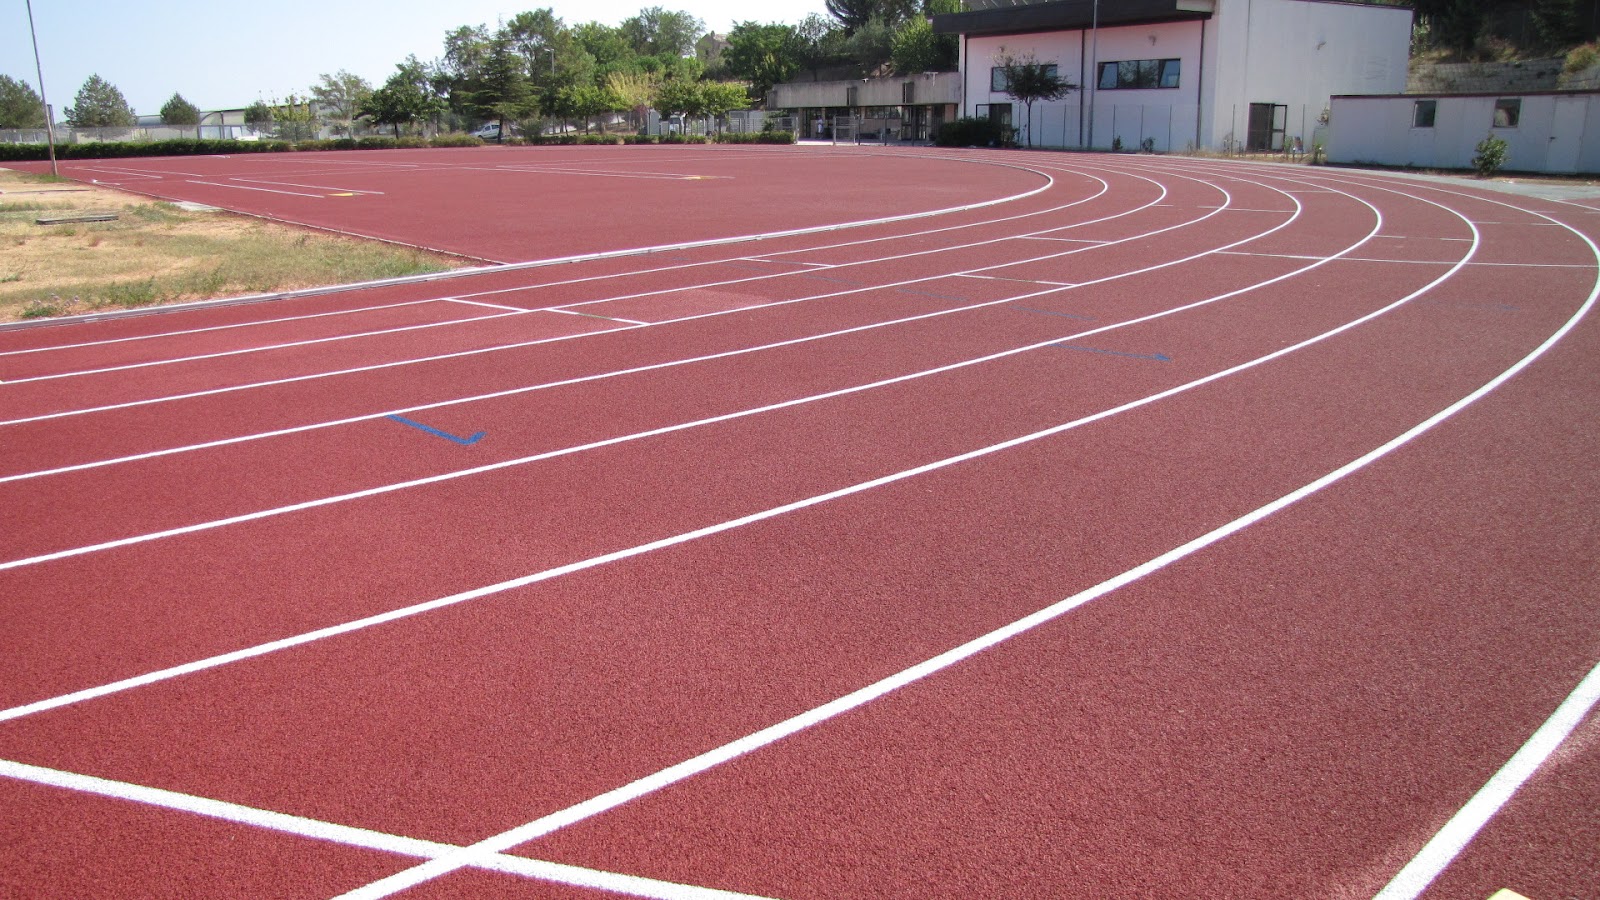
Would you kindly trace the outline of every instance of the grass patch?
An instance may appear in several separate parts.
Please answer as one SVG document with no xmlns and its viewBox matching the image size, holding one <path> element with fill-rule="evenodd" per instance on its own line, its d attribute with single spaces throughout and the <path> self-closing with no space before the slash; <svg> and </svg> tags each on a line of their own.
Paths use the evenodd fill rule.
<svg viewBox="0 0 1600 900">
<path fill-rule="evenodd" d="M 190 212 L 170 203 L 156 202 L 103 188 L 85 191 L 75 184 L 71 189 L 31 195 L 27 200 L 0 200 L 0 247 L 4 248 L 4 268 L 0 270 L 0 321 L 75 314 L 110 308 L 132 308 L 437 272 L 462 264 L 458 260 L 424 251 L 320 233 L 222 212 Z M 70 226 L 38 226 L 33 220 L 43 211 L 114 211 L 121 217 L 117 221 Z M 22 173 L 0 169 L 0 194 L 30 180 Z"/>
</svg>

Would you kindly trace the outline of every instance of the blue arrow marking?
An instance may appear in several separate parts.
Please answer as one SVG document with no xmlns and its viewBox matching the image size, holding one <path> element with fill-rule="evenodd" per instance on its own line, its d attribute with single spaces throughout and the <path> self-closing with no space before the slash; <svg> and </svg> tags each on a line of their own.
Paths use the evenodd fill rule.
<svg viewBox="0 0 1600 900">
<path fill-rule="evenodd" d="M 386 418 L 462 445 L 472 445 L 485 436 L 487 432 L 478 432 L 466 438 L 460 437 L 408 419 L 398 415 L 390 415 Z"/>
<path fill-rule="evenodd" d="M 1146 355 L 1072 345 L 1058 342 L 1050 345 L 1069 350 L 1104 354 L 1139 359 L 1159 361 L 1171 361 L 1170 357 L 1163 354 Z"/>
</svg>

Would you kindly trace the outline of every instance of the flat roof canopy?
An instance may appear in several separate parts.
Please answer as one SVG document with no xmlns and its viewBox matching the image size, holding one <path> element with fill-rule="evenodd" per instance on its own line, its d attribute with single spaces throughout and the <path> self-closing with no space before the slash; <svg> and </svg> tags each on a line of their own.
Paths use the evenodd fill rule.
<svg viewBox="0 0 1600 900">
<path fill-rule="evenodd" d="M 933 17 L 933 30 L 938 34 L 994 35 L 1089 29 L 1096 22 L 1096 0 L 1057 0 L 1052 2 L 984 9 L 970 12 L 942 14 Z M 1105 0 L 1099 3 L 1098 26 L 1105 27 L 1210 19 L 1216 6 L 1213 0 Z"/>
</svg>

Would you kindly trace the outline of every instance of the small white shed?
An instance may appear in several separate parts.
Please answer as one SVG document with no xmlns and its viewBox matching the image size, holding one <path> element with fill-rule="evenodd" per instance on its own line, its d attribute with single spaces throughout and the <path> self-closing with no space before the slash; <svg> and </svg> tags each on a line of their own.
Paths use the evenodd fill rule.
<svg viewBox="0 0 1600 900">
<path fill-rule="evenodd" d="M 1460 94 L 1348 95 L 1332 97 L 1327 155 L 1330 162 L 1458 169 L 1471 169 L 1476 145 L 1488 135 L 1499 137 L 1509 144 L 1505 170 L 1559 174 L 1600 173 L 1600 92 L 1534 92 L 1513 94 Z"/>
</svg>

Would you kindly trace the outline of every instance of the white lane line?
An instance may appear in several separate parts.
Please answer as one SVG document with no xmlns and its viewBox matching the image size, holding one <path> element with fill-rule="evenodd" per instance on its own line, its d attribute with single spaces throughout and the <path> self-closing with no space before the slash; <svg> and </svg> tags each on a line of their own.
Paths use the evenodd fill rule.
<svg viewBox="0 0 1600 900">
<path fill-rule="evenodd" d="M 720 359 L 770 349 L 795 345 L 823 339 L 902 324 L 1040 297 L 1072 288 L 1088 286 L 1163 268 L 1207 255 L 1208 251 L 1194 256 L 1114 275 L 1064 288 L 1055 288 L 954 308 L 929 312 L 894 320 L 872 323 L 842 330 L 717 353 L 620 370 L 616 370 L 554 382 L 528 386 L 387 412 L 353 417 L 252 435 L 241 436 L 175 448 L 170 448 L 122 457 L 0 477 L 0 484 L 31 478 L 82 470 L 195 450 L 224 446 L 228 444 L 375 419 L 394 414 L 399 414 L 528 392 L 547 388 L 580 383 L 716 359 Z M 1018 353 L 1027 352 L 1058 341 L 1075 339 L 1126 326 L 1152 320 L 1229 298 L 1314 268 L 1329 260 L 1322 260 L 1297 270 L 1257 284 L 1174 308 L 1119 323 L 1112 323 L 1087 332 L 1055 338 L 1050 341 L 1001 352 L 992 356 L 956 363 L 956 367 L 976 364 Z M 823 297 L 847 295 L 881 289 L 885 286 L 871 285 L 813 297 L 806 297 L 774 304 L 801 302 Z M 914 373 L 873 385 L 860 386 L 848 390 L 858 390 L 946 371 L 946 367 L 925 372 Z M 724 312 L 703 314 L 676 320 L 666 320 L 658 324 L 728 314 Z M 1226 246 L 1236 246 L 1265 235 L 1255 235 Z M 799 398 L 799 403 L 826 398 L 832 394 L 808 398 Z M 1360 245 L 1359 241 L 1342 252 L 1349 252 Z M 1273 230 L 1287 227 L 1289 221 L 1275 226 Z M 695 424 L 706 424 L 722 419 L 716 418 Z M 15 563 L 0 563 L 1 570 Z M 442 477 L 451 477 L 456 473 L 442 473 Z M 750 412 L 768 411 L 763 408 Z M 1166 230 L 1182 226 L 1169 226 Z M 531 457 L 525 461 L 536 461 Z M 110 549 L 105 545 L 99 549 Z"/>
<path fill-rule="evenodd" d="M 641 326 L 653 324 L 648 322 L 611 316 L 606 316 L 569 309 L 554 307 L 546 307 L 542 311 L 547 312 L 578 316 L 633 325 Z"/>
<path fill-rule="evenodd" d="M 21 355 L 105 345 L 252 327 L 367 312 L 380 311 L 437 302 L 453 298 L 431 298 L 421 300 L 407 301 L 258 320 L 174 331 L 82 342 L 0 351 L 0 357 Z"/>
<path fill-rule="evenodd" d="M 1518 750 L 1393 878 L 1376 896 L 1374 900 L 1410 900 L 1419 896 L 1454 860 L 1516 793 L 1560 747 L 1600 701 L 1600 664 L 1597 664 Z"/>
<path fill-rule="evenodd" d="M 506 307 L 514 311 L 509 312 L 403 326 L 364 332 L 334 335 L 311 339 L 248 347 L 191 356 L 167 358 L 93 369 L 54 373 L 7 380 L 6 384 L 13 385 L 103 374 L 189 362 L 216 359 L 270 351 L 430 329 L 477 323 L 529 313 L 533 310 Z"/>
<path fill-rule="evenodd" d="M 1034 279 L 1027 279 L 962 273 L 958 273 L 955 277 L 973 278 L 986 280 L 1033 284 L 1051 285 L 1061 287 L 1073 287 L 1076 283 L 1059 282 Z"/>
<path fill-rule="evenodd" d="M 706 361 L 726 358 L 753 352 L 789 346 L 886 327 L 909 323 L 931 318 L 1011 303 L 1018 300 L 1031 299 L 1058 292 L 1054 289 L 926 313 L 829 332 L 717 353 L 584 376 L 553 382 L 549 382 L 411 407 L 288 428 L 148 452 L 126 456 L 0 477 L 0 483 L 58 474 L 204 449 L 214 448 L 247 441 L 267 438 L 381 418 L 391 415 L 408 413 L 519 394 L 537 390 L 574 384 Z M 1203 254 L 1099 279 L 1070 287 L 1088 286 L 1154 270 L 1198 258 Z M 833 293 L 780 302 L 774 305 L 841 296 L 878 289 L 879 286 L 867 286 Z M 727 314 L 736 310 L 695 315 L 661 322 L 654 324 L 667 324 Z M 201 396 L 214 393 L 220 393 L 231 389 L 219 389 L 184 396 Z M 550 340 L 566 340 L 583 335 L 577 335 L 538 341 L 529 343 L 544 343 Z M 1296 271 L 1307 271 L 1327 260 L 1321 261 Z M 1226 246 L 1234 246 L 1256 239 L 1252 237 Z M 142 405 L 150 401 L 137 401 L 123 406 Z M 1275 226 L 1273 231 L 1287 226 L 1288 222 Z M 52 414 L 41 418 L 54 418 L 66 414 Z M 1346 247 L 1345 252 L 1349 252 L 1360 243 Z M 487 348 L 483 353 L 501 348 Z M 448 358 L 457 354 L 451 354 L 441 358 Z M 0 422 L 0 425 L 17 423 Z M 1166 230 L 1181 226 L 1169 226 Z M 1280 279 L 1296 273 L 1291 272 Z M 380 365 L 368 369 L 385 367 Z M 302 379 L 287 379 L 291 381 Z M 1120 327 L 1113 325 L 1106 327 Z"/>
<path fill-rule="evenodd" d="M 255 187 L 238 184 L 232 184 L 194 179 L 188 179 L 187 183 L 241 190 L 245 190 L 306 197 L 318 199 L 325 199 L 325 195 L 320 193 L 316 194 L 259 187 Z"/>
<path fill-rule="evenodd" d="M 194 795 L 0 759 L 0 777 L 181 812 L 340 845 L 423 859 L 435 858 L 462 850 L 458 845 L 428 841 L 256 808 Z M 521 856 L 498 856 L 483 859 L 480 868 L 553 882 L 651 898 L 707 900 L 749 898 L 753 896 L 542 861 Z"/>
<path fill-rule="evenodd" d="M 1060 434 L 1185 392 L 1316 344 L 1395 309 L 1448 279 L 1454 273 L 1445 273 L 1414 293 L 1324 333 L 1266 355 L 1153 394 L 1037 432 L 712 525 L 441 598 L 199 660 L 0 711 L 2 722 L 275 652 L 533 584 L 728 531 L 904 480 Z M 1264 287 L 1290 276 L 1286 275 L 1234 292 L 1240 294 Z M 1374 207 L 1375 229 L 1382 224 L 1381 216 Z M 1198 307 L 1223 299 L 1219 297 L 1193 304 Z M 657 431 L 682 430 L 687 422 Z M 835 394 L 854 392 L 871 386 L 858 386 Z M 1172 314 L 1175 310 L 1151 315 L 1147 320 Z M 773 406 L 786 406 L 809 401 L 791 401 Z M 1082 333 L 1088 335 L 1117 326 Z M 903 376 L 890 382 L 916 376 Z"/>
<path fill-rule="evenodd" d="M 195 398 L 292 383 L 366 372 L 529 347 L 553 341 L 595 336 L 610 332 L 592 332 L 579 335 L 571 335 L 498 345 L 424 357 L 407 359 L 318 373 L 209 389 L 113 404 L 48 413 L 8 420 L 0 420 L 0 426 L 8 426 Z M 945 278 L 953 272 L 884 285 L 866 286 L 851 290 L 816 295 L 735 309 L 682 317 L 630 327 L 651 327 L 740 312 L 820 299 L 827 299 L 870 290 L 898 287 Z M 756 276 L 699 284 L 695 286 L 648 291 L 570 304 L 566 306 L 592 305 L 624 299 L 631 299 L 668 294 L 689 290 L 695 290 L 805 274 L 805 272 Z M 472 297 L 526 291 L 529 287 L 517 287 L 478 292 L 467 295 Z M 1202 221 L 1206 216 L 1195 220 L 1122 240 L 1134 240 Z M 1070 254 L 1063 253 L 1033 258 L 1004 264 L 1009 265 L 1053 259 Z M 941 251 L 919 251 L 915 253 L 885 258 L 890 260 L 935 253 Z M 868 260 L 844 265 L 863 265 L 884 260 Z M 1115 218 L 1137 212 L 1137 208 L 1108 218 Z M 699 264 L 687 264 L 670 268 L 689 268 Z M 978 242 L 982 244 L 997 243 L 1004 239 Z M 545 311 L 539 308 L 527 308 L 524 312 Z M 578 281 L 594 280 L 603 276 L 592 276 Z M 1224 246 L 1233 247 L 1245 242 L 1241 241 Z M 1190 257 L 1170 264 L 1176 264 L 1196 257 Z M 1137 270 L 1134 274 L 1148 270 Z"/>
<path fill-rule="evenodd" d="M 1393 439 L 1308 484 L 1164 554 L 1038 612 L 836 700 L 581 803 L 474 844 L 451 857 L 441 857 L 340 896 L 340 900 L 377 900 L 472 864 L 477 855 L 495 854 L 610 810 L 781 740 L 927 677 L 1052 620 L 1229 537 L 1359 471 L 1421 436 L 1504 383 L 1558 343 L 1591 309 L 1600 290 L 1599 283 L 1579 310 L 1540 346 L 1486 384 Z M 1600 695 L 1600 678 L 1592 674 L 1575 693 L 1579 698 L 1561 706 L 1562 720 L 1540 744 L 1543 759 L 1555 748 L 1547 743 L 1558 734 L 1564 739 Z"/>
<path fill-rule="evenodd" d="M 440 300 L 447 302 L 465 304 L 488 308 L 519 312 L 529 312 L 534 310 L 524 307 L 516 307 L 489 303 L 467 299 L 463 297 L 445 297 Z"/>
<path fill-rule="evenodd" d="M 230 178 L 231 181 L 249 182 L 255 184 L 269 184 L 290 187 L 297 187 L 315 190 L 364 195 L 385 195 L 383 191 L 357 189 L 345 187 L 337 187 L 297 183 L 258 178 L 235 176 Z"/>
</svg>

